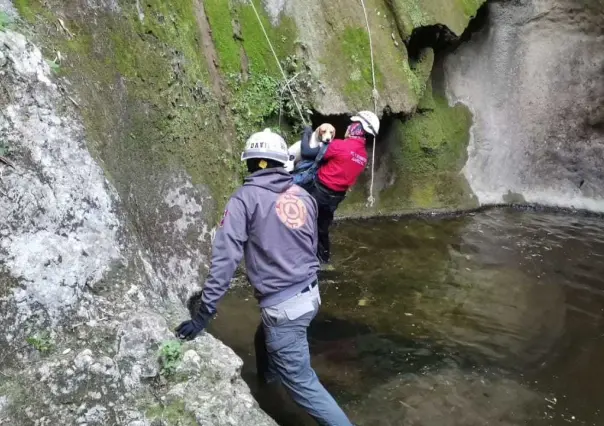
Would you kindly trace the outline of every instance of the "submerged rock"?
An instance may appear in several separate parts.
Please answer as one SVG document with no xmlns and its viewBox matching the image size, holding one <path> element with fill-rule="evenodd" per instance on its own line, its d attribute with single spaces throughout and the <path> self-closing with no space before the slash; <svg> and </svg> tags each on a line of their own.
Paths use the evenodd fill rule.
<svg viewBox="0 0 604 426">
<path fill-rule="evenodd" d="M 65 88 L 53 82 L 50 67 L 38 48 L 21 35 L 11 31 L 0 31 L 0 141 L 13 168 L 0 162 L 0 234 L 0 324 L 4 332 L 0 338 L 0 375 L 0 423 L 15 425 L 77 424 L 100 425 L 202 424 L 206 425 L 275 424 L 258 406 L 240 375 L 242 361 L 228 348 L 208 334 L 184 345 L 175 341 L 165 316 L 177 319 L 188 317 L 182 301 L 194 286 L 206 259 L 199 244 L 211 235 L 202 213 L 203 196 L 182 172 L 165 177 L 162 191 L 149 205 L 164 206 L 157 235 L 149 228 L 142 239 L 130 225 L 117 193 L 87 149 L 85 133 L 71 102 L 61 92 Z"/>
<path fill-rule="evenodd" d="M 405 426 L 409 425 L 420 426 L 481 426 L 491 424 L 506 426 L 523 425 L 534 419 L 531 415 L 533 409 L 546 405 L 544 399 L 537 393 L 515 381 L 487 374 L 482 374 L 451 369 L 416 375 L 410 374 L 373 389 L 362 403 L 352 408 L 351 419 L 361 424 L 378 424 L 386 426 Z M 375 410 L 375 406 L 380 406 L 380 410 Z"/>
</svg>

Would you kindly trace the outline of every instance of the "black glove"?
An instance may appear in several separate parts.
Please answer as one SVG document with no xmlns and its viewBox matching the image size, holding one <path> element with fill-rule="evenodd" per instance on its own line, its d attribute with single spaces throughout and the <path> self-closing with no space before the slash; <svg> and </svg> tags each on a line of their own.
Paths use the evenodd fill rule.
<svg viewBox="0 0 604 426">
<path fill-rule="evenodd" d="M 176 328 L 175 333 L 176 337 L 180 339 L 187 340 L 193 340 L 200 333 L 205 329 L 210 318 L 210 315 L 200 312 L 191 319 L 183 322 Z"/>
</svg>

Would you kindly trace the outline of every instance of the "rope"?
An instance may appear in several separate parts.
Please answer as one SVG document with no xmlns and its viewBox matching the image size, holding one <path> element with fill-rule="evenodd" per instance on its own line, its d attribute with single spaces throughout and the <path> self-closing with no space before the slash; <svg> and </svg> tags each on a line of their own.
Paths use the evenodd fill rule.
<svg viewBox="0 0 604 426">
<path fill-rule="evenodd" d="M 260 16 L 253 1 L 254 0 L 248 0 L 252 7 L 262 30 L 272 52 L 277 64 L 291 95 L 301 119 L 304 125 L 308 124 L 304 117 L 300 106 L 297 101 L 288 79 L 282 67 L 268 35 L 263 24 Z"/>
<path fill-rule="evenodd" d="M 282 67 L 261 19 L 253 0 L 249 0 L 260 26 L 283 77 L 286 85 L 291 95 L 304 126 L 308 124 L 297 101 L 293 90 L 290 85 L 290 81 L 284 71 Z M 372 94 L 374 105 L 374 113 L 378 116 L 378 101 L 379 95 L 376 83 L 373 47 L 369 22 L 364 0 L 360 0 L 363 9 L 369 41 L 371 61 L 372 81 L 373 87 Z M 375 200 L 373 193 L 375 170 L 375 153 L 377 138 L 377 134 L 374 138 L 372 153 L 370 193 L 367 202 L 368 207 L 373 207 Z"/>
<path fill-rule="evenodd" d="M 374 105 L 374 113 L 378 116 L 378 99 L 379 95 L 377 89 L 375 74 L 374 58 L 371 34 L 369 22 L 364 0 L 360 0 L 364 15 L 366 24 L 369 41 L 370 52 L 371 60 L 372 82 L 373 86 L 372 94 Z M 377 134 L 374 138 L 372 153 L 371 170 L 371 175 L 370 192 L 369 196 L 367 200 L 367 204 L 369 207 L 373 207 L 375 200 L 373 195 L 374 177 L 375 173 L 374 169 L 375 161 L 375 152 L 377 141 Z"/>
</svg>

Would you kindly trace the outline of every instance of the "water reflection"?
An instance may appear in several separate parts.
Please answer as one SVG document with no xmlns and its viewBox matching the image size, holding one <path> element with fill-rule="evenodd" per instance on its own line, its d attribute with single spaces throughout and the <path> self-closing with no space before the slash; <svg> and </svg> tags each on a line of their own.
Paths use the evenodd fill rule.
<svg viewBox="0 0 604 426">
<path fill-rule="evenodd" d="M 604 424 L 604 415 L 600 411 L 604 396 L 604 329 L 601 324 L 604 305 L 604 224 L 600 219 L 501 210 L 441 220 L 422 219 L 354 221 L 339 224 L 334 231 L 336 271 L 321 277 L 323 308 L 309 331 L 314 367 L 327 388 L 333 392 L 357 425 L 521 425 Z M 235 289 L 221 305 L 221 315 L 214 322 L 210 331 L 230 345 L 245 360 L 244 377 L 255 390 L 252 338 L 258 319 L 257 307 L 249 289 Z M 283 426 L 313 424 L 301 411 L 281 400 L 274 408 L 265 405 Z"/>
</svg>

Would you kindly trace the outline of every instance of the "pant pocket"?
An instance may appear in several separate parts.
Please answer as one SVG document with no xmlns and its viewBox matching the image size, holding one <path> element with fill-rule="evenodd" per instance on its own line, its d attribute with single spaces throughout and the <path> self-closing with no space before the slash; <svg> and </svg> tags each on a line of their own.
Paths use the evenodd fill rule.
<svg viewBox="0 0 604 426">
<path fill-rule="evenodd" d="M 267 332 L 266 339 L 266 346 L 267 352 L 271 354 L 281 351 L 289 346 L 294 345 L 297 339 L 297 336 L 295 332 L 291 331 L 275 330 L 274 329 Z"/>
<path fill-rule="evenodd" d="M 267 327 L 273 327 L 283 322 L 284 318 L 283 312 L 273 307 L 263 308 L 261 311 L 261 317 L 263 325 Z"/>
</svg>

